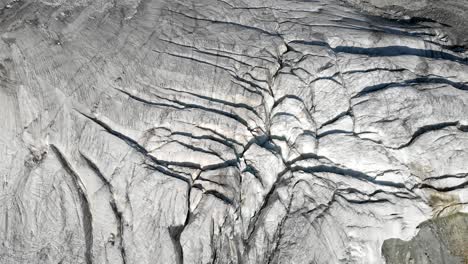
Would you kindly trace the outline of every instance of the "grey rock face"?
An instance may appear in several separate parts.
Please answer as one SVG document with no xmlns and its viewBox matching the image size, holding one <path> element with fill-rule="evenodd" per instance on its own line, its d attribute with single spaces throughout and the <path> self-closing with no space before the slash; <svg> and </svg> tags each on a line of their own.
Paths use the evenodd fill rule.
<svg viewBox="0 0 468 264">
<path fill-rule="evenodd" d="M 398 239 L 391 239 L 384 242 L 382 249 L 383 253 L 386 258 L 387 263 L 466 263 L 468 260 L 468 249 L 467 245 L 468 237 L 468 218 L 466 214 L 456 214 L 450 216 L 424 222 L 421 226 L 421 230 L 416 237 L 409 241 L 402 241 Z"/>
<path fill-rule="evenodd" d="M 401 259 L 401 252 L 414 252 L 411 259 L 417 262 L 422 251 L 409 249 L 402 240 L 421 246 L 420 238 L 430 237 L 430 249 L 451 237 L 430 233 L 420 223 L 446 217 L 466 217 L 468 198 L 468 62 L 464 53 L 451 50 L 440 36 L 442 28 L 424 25 L 416 21 L 402 22 L 369 16 L 339 0 L 291 1 L 246 1 L 204 0 L 200 1 L 122 0 L 15 0 L 0 3 L 0 140 L 0 199 L 0 263 L 383 263 Z M 455 250 L 431 256 L 446 263 L 466 261 L 466 251 Z M 442 221 L 443 228 L 450 229 L 453 221 Z M 462 235 L 459 243 L 467 242 Z"/>
</svg>

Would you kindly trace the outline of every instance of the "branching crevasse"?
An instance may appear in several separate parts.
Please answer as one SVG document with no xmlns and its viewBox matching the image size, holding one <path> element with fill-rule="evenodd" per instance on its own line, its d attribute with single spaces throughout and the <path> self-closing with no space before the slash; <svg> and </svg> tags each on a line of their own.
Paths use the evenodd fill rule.
<svg viewBox="0 0 468 264">
<path fill-rule="evenodd" d="M 402 149 L 411 145 L 421 136 L 426 133 L 443 129 L 449 127 L 454 127 L 458 126 L 459 122 L 457 121 L 455 122 L 447 122 L 422 126 L 415 131 L 411 137 L 411 139 L 406 143 L 397 147 L 396 149 Z"/>
<path fill-rule="evenodd" d="M 115 200 L 114 188 L 112 184 L 101 171 L 98 167 L 95 162 L 94 162 L 86 155 L 80 151 L 80 155 L 86 162 L 90 168 L 91 168 L 106 187 L 110 195 L 110 200 L 109 202 L 115 218 L 117 225 L 117 232 L 116 236 L 118 237 L 119 241 L 119 245 L 118 245 L 121 255 L 123 264 L 127 264 L 126 253 L 124 243 L 125 220 L 123 214 Z"/>
<path fill-rule="evenodd" d="M 289 218 L 289 216 L 291 213 L 292 203 L 294 199 L 294 190 L 296 186 L 297 183 L 292 186 L 288 203 L 285 207 L 285 214 L 278 225 L 274 235 L 275 246 L 274 247 L 271 251 L 269 255 L 267 260 L 267 264 L 273 263 L 271 262 L 275 260 L 275 258 L 279 252 L 283 236 L 283 230 L 284 226 Z"/>
<path fill-rule="evenodd" d="M 85 259 L 87 264 L 93 264 L 93 252 L 92 254 L 93 246 L 93 218 L 88 197 L 85 186 L 82 181 L 79 175 L 59 148 L 53 144 L 51 144 L 50 147 L 67 173 L 67 174 L 71 176 L 71 186 L 74 186 L 79 196 L 80 204 L 82 215 L 82 221 L 84 234 L 85 244 Z"/>
</svg>

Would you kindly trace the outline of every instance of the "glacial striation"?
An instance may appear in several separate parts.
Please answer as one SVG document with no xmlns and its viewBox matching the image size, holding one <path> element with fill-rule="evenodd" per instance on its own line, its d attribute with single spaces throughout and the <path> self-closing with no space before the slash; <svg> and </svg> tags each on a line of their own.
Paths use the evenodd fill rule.
<svg viewBox="0 0 468 264">
<path fill-rule="evenodd" d="M 467 264 L 468 174 L 468 60 L 465 48 L 466 1 L 450 1 L 447 5 L 434 1 L 391 1 L 323 0 L 293 1 L 281 0 L 1 0 L 0 5 L 0 238 L 0 263 L 168 264 L 229 263 L 428 263 Z"/>
</svg>

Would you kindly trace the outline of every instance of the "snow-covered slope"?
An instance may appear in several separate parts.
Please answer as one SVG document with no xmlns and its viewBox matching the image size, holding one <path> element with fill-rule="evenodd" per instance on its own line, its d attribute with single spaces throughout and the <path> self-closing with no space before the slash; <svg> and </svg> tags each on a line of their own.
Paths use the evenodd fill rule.
<svg viewBox="0 0 468 264">
<path fill-rule="evenodd" d="M 431 236 L 431 248 L 446 240 L 445 230 L 461 230 L 455 251 L 444 252 L 447 263 L 467 261 L 467 252 L 459 249 L 466 241 L 466 215 L 468 199 L 468 62 L 464 53 L 450 49 L 442 27 L 431 21 L 398 21 L 361 13 L 360 9 L 337 0 L 292 1 L 164 0 L 22 0 L 0 3 L 0 199 L 0 263 L 136 263 L 380 263 L 398 261 L 425 263 L 418 250 L 418 239 Z M 435 235 L 417 234 L 424 220 L 445 228 Z M 458 224 L 450 226 L 456 212 Z M 403 240 L 413 240 L 411 250 Z"/>
</svg>

